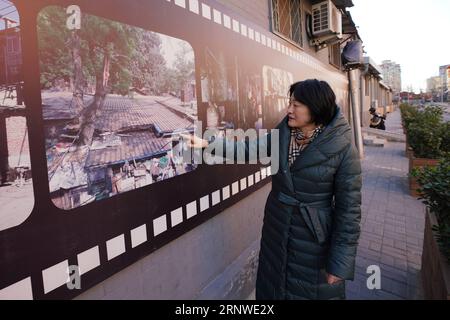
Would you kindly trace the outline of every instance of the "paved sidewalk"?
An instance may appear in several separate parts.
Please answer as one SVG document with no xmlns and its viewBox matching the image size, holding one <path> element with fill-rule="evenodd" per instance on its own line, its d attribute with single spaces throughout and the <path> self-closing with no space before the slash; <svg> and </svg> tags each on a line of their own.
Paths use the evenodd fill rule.
<svg viewBox="0 0 450 320">
<path fill-rule="evenodd" d="M 19 225 L 25 221 L 30 215 L 34 205 L 34 198 L 32 181 L 30 179 L 21 186 L 15 183 L 10 183 L 12 185 L 0 186 L 0 205 L 1 209 L 0 214 L 0 231 L 2 231 Z"/>
<path fill-rule="evenodd" d="M 387 142 L 384 148 L 365 146 L 365 157 L 362 163 L 363 178 L 362 201 L 362 231 L 357 256 L 355 281 L 347 283 L 347 299 L 422 299 L 422 294 L 420 274 L 425 217 L 425 206 L 419 201 L 409 195 L 408 186 L 408 160 L 404 155 L 405 143 Z M 381 270 L 381 290 L 369 290 L 365 284 L 369 275 L 366 271 L 369 265 L 378 265 Z M 387 130 L 399 132 L 401 128 L 399 110 L 388 115 L 386 123 Z"/>
<path fill-rule="evenodd" d="M 393 112 L 388 114 L 387 117 L 385 124 L 387 132 L 391 132 L 403 134 L 403 130 L 401 122 L 401 116 L 399 108 Z"/>
</svg>

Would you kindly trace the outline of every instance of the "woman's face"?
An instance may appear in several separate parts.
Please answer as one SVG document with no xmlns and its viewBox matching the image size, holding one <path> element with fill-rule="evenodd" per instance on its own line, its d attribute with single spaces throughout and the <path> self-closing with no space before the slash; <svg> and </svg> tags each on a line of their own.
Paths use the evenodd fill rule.
<svg viewBox="0 0 450 320">
<path fill-rule="evenodd" d="M 288 117 L 288 124 L 290 127 L 294 127 L 301 128 L 311 124 L 311 116 L 308 107 L 300 102 L 296 101 L 294 97 L 292 96 L 291 96 L 287 110 Z"/>
</svg>

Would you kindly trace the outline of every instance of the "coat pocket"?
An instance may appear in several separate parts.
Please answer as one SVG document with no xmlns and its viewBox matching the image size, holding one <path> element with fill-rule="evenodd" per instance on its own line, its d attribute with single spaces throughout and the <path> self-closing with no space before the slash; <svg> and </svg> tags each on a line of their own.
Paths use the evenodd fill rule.
<svg viewBox="0 0 450 320">
<path fill-rule="evenodd" d="M 324 208 L 309 206 L 305 207 L 307 208 L 302 208 L 300 211 L 308 227 L 316 239 L 319 245 L 323 245 L 328 242 L 329 234 L 330 234 L 331 214 L 327 214 L 329 213 L 325 212 L 330 210 L 328 208 Z"/>
<path fill-rule="evenodd" d="M 325 241 L 328 242 L 331 235 L 332 229 L 332 217 L 333 211 L 332 207 L 327 207 L 323 208 L 318 208 L 318 216 L 323 233 L 324 233 Z"/>
</svg>

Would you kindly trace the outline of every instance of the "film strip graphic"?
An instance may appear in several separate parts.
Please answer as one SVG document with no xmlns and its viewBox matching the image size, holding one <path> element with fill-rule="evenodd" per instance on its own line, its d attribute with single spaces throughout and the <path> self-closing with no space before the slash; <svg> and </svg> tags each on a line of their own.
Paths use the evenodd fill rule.
<svg viewBox="0 0 450 320">
<path fill-rule="evenodd" d="M 129 233 L 131 237 L 131 250 L 143 244 L 150 242 L 156 237 L 179 225 L 200 214 L 209 208 L 229 199 L 248 188 L 260 183 L 265 182 L 272 174 L 270 166 L 264 167 L 252 174 L 238 180 L 198 199 L 188 203 L 168 213 L 164 214 L 157 218 L 153 219 L 151 229 L 147 223 L 127 231 L 89 249 L 79 253 L 76 256 L 78 271 L 81 278 L 90 271 L 102 266 L 100 255 L 100 246 L 105 245 L 107 253 L 107 259 L 106 263 L 126 253 L 125 237 L 125 233 Z M 48 294 L 60 287 L 66 285 L 70 282 L 69 269 L 69 258 L 41 271 L 44 294 Z M 31 276 L 26 278 L 0 290 L 0 300 L 5 299 L 30 300 L 34 299 Z M 184 206 L 187 214 L 187 219 L 183 221 L 183 208 Z"/>
<path fill-rule="evenodd" d="M 206 210 L 234 197 L 248 188 L 261 183 L 268 182 L 267 178 L 271 176 L 271 167 L 265 167 L 230 184 L 225 185 L 195 200 L 184 204 L 177 209 L 167 212 L 147 223 L 143 223 L 138 227 L 127 230 L 105 241 L 99 241 L 98 244 L 71 257 L 65 257 L 59 262 L 7 286 L 0 289 L 0 299 L 33 299 L 53 293 L 57 289 L 67 284 L 70 280 L 68 270 L 72 262 L 76 261 L 81 278 L 93 270 L 98 270 L 116 258 L 126 255 L 131 250 L 152 242 L 157 237 L 166 233 L 172 228 L 181 225 L 194 217 L 202 214 Z M 347 83 L 346 77 L 338 72 L 327 69 L 324 63 L 298 49 L 294 50 L 275 39 L 277 36 L 259 27 L 244 23 L 236 16 L 226 14 L 209 3 L 196 0 L 160 0 L 174 7 L 184 9 L 187 14 L 194 14 L 204 21 L 208 21 L 215 25 L 219 25 L 230 32 L 239 35 L 244 39 L 251 41 L 267 49 L 290 58 L 299 63 L 336 80 Z M 32 283 L 42 283 L 43 293 L 35 293 L 41 289 L 33 288 Z M 334 89 L 338 96 L 345 96 L 347 90 Z M 101 256 L 102 248 L 106 248 L 106 259 Z M 127 238 L 131 238 L 131 248 L 125 244 Z"/>
<path fill-rule="evenodd" d="M 248 24 L 242 23 L 238 17 L 233 17 L 224 13 L 207 3 L 196 0 L 164 0 L 176 6 L 185 9 L 186 11 L 199 16 L 232 32 L 239 34 L 246 39 L 254 42 L 260 45 L 289 57 L 294 60 L 307 66 L 318 72 L 321 72 L 327 75 L 327 77 L 333 77 L 339 81 L 348 81 L 345 76 L 337 72 L 332 72 L 326 68 L 324 63 L 317 59 L 299 50 L 294 50 L 274 39 L 273 34 L 269 34 L 264 30 L 255 26 L 250 27 Z M 342 99 L 347 98 L 348 91 L 337 88 L 333 88 L 337 96 Z"/>
<path fill-rule="evenodd" d="M 253 41 L 263 46 L 278 52 L 310 67 L 317 71 L 332 75 L 342 81 L 347 81 L 344 75 L 337 73 L 330 73 L 330 70 L 326 68 L 322 62 L 307 54 L 298 50 L 291 49 L 275 39 L 271 33 L 270 37 L 267 32 L 254 26 L 252 27 L 248 26 L 248 24 L 243 23 L 236 17 L 232 17 L 211 6 L 210 4 L 207 4 L 198 0 L 165 0 L 194 14 L 196 14 L 214 23 L 222 26 L 232 32 L 239 34 L 245 38 Z"/>
</svg>

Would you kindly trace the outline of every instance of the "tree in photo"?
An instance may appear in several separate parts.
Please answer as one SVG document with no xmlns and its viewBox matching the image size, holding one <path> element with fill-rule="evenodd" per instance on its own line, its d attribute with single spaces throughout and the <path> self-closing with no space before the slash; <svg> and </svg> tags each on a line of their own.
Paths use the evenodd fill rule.
<svg viewBox="0 0 450 320">
<path fill-rule="evenodd" d="M 193 59 L 192 54 L 192 48 L 185 42 L 180 42 L 179 47 L 180 45 L 180 50 L 176 54 L 176 59 L 174 64 L 175 70 L 175 79 L 177 92 L 183 90 L 184 86 L 189 83 L 192 79 L 195 72 L 195 68 Z"/>
<path fill-rule="evenodd" d="M 147 89 L 152 95 L 159 95 L 162 89 L 161 85 L 163 82 L 165 74 L 167 70 L 165 60 L 161 53 L 161 38 L 155 33 L 139 29 L 137 29 L 136 45 L 130 65 L 130 69 L 132 73 L 132 86 L 139 89 Z"/>
</svg>

